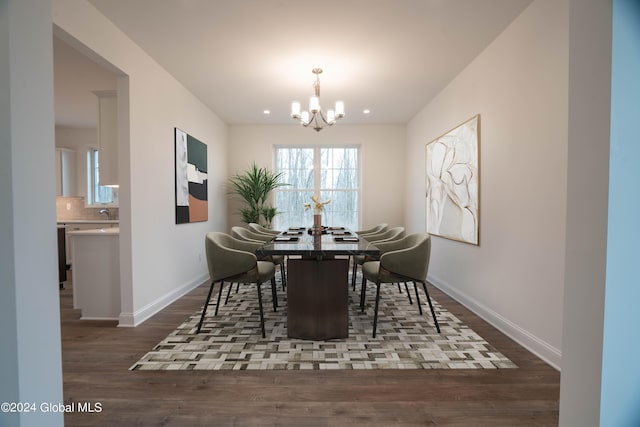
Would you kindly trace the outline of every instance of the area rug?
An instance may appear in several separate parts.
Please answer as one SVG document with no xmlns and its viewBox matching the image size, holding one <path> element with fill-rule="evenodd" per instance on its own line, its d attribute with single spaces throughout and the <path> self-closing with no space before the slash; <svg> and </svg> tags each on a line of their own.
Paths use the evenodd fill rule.
<svg viewBox="0 0 640 427">
<path fill-rule="evenodd" d="M 214 317 L 216 297 L 214 293 L 200 334 L 195 334 L 201 311 L 195 313 L 132 366 L 129 370 L 317 370 L 340 369 L 350 370 L 373 369 L 489 369 L 516 368 L 518 367 L 462 322 L 432 299 L 441 330 L 439 335 L 435 329 L 423 291 L 419 290 L 424 314 L 420 316 L 411 285 L 413 304 L 410 304 L 405 290 L 392 285 L 382 285 L 377 337 L 372 339 L 373 306 L 375 299 L 375 286 L 369 286 L 367 292 L 367 310 L 362 314 L 359 309 L 359 292 L 349 291 L 350 319 L 349 338 L 325 341 L 311 341 L 287 338 L 286 325 L 286 294 L 278 284 L 279 310 L 273 313 L 270 287 L 263 284 L 263 298 L 265 318 L 266 338 L 261 337 L 257 297 L 255 285 L 241 285 L 237 293 L 235 285 L 228 301 L 224 302 L 227 290 L 226 284 L 218 315 Z"/>
</svg>

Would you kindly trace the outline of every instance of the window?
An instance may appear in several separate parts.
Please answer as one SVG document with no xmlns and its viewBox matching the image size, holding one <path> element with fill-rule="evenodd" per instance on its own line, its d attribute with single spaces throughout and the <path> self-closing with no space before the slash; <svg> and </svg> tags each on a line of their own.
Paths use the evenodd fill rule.
<svg viewBox="0 0 640 427">
<path fill-rule="evenodd" d="M 290 184 L 275 190 L 275 205 L 279 213 L 274 220 L 274 229 L 285 229 L 291 226 L 310 226 L 313 221 L 313 210 L 304 211 L 304 203 L 311 203 L 311 196 L 315 194 L 319 195 L 321 202 L 331 198 L 330 204 L 326 205 L 323 214 L 323 225 L 344 226 L 351 229 L 357 229 L 359 224 L 360 186 L 359 147 L 353 146 L 329 147 L 306 147 L 275 147 L 276 172 L 282 173 L 282 182 Z"/>
<path fill-rule="evenodd" d="M 88 185 L 87 200 L 87 204 L 92 205 L 98 204 L 101 205 L 114 205 L 118 203 L 118 189 L 113 187 L 101 186 L 99 183 L 99 155 L 98 150 L 91 148 L 87 154 L 87 165 L 88 177 L 87 181 Z"/>
</svg>

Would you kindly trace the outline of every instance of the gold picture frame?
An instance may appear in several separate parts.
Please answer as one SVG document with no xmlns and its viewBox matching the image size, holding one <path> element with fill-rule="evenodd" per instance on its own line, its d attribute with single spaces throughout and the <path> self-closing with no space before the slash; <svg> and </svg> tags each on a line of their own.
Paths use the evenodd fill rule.
<svg viewBox="0 0 640 427">
<path fill-rule="evenodd" d="M 425 149 L 426 166 L 425 170 L 426 186 L 425 199 L 426 215 L 426 230 L 429 234 L 479 246 L 479 159 L 480 137 L 480 114 L 477 114 L 439 137 L 426 144 Z"/>
</svg>

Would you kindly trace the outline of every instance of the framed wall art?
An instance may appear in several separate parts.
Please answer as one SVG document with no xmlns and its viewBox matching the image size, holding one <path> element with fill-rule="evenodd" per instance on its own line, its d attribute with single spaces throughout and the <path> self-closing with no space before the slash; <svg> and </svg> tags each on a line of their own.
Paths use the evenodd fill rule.
<svg viewBox="0 0 640 427">
<path fill-rule="evenodd" d="M 207 145 L 175 127 L 175 208 L 176 224 L 208 221 L 208 188 L 207 165 Z"/>
<path fill-rule="evenodd" d="M 479 245 L 479 157 L 480 115 L 478 114 L 426 145 L 426 231 L 431 234 L 454 240 Z"/>
</svg>

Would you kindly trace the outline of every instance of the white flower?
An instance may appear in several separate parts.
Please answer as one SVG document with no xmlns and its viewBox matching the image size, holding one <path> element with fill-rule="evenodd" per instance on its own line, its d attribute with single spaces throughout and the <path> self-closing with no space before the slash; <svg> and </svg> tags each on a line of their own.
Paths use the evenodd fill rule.
<svg viewBox="0 0 640 427">
<path fill-rule="evenodd" d="M 314 203 L 314 211 L 317 212 L 321 212 L 324 208 L 324 206 L 331 202 L 331 199 L 324 201 L 323 202 L 319 201 L 318 197 L 314 195 L 311 198 Z M 311 208 L 311 204 L 309 203 L 305 203 L 304 205 L 304 209 L 307 210 Z"/>
</svg>

